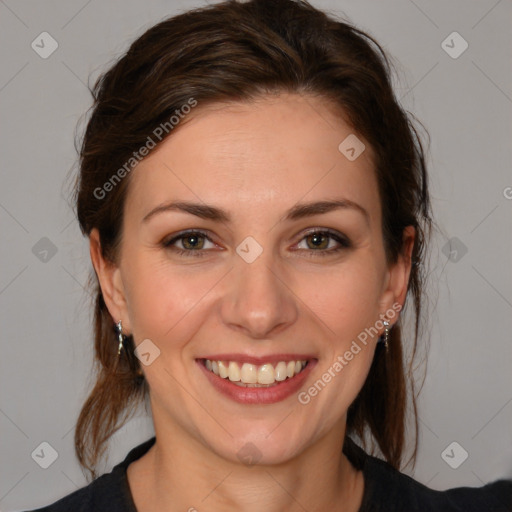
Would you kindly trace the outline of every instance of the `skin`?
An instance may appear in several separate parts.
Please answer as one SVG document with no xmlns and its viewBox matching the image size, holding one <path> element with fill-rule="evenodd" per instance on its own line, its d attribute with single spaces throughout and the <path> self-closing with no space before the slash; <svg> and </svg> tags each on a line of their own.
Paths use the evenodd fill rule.
<svg viewBox="0 0 512 512">
<path fill-rule="evenodd" d="M 275 405 L 239 404 L 217 392 L 199 369 L 195 359 L 214 353 L 239 352 L 256 356 L 288 352 L 313 354 L 318 361 L 301 390 L 309 388 L 350 346 L 359 333 L 376 322 L 394 304 L 404 304 L 415 232 L 411 226 L 404 231 L 405 251 L 396 264 L 389 266 L 385 257 L 381 223 L 381 207 L 370 146 L 354 161 L 349 161 L 337 147 L 353 131 L 323 98 L 282 93 L 252 102 L 201 107 L 133 171 L 126 201 L 121 249 L 115 264 L 102 258 L 97 230 L 90 233 L 91 255 L 113 321 L 122 320 L 124 333 L 133 334 L 136 345 L 148 338 L 161 350 L 160 356 L 143 369 L 150 388 L 150 399 L 157 442 L 146 455 L 128 467 L 128 479 L 136 506 L 140 511 L 208 510 L 281 511 L 336 509 L 357 512 L 363 495 L 364 479 L 342 452 L 347 410 L 358 394 L 368 374 L 378 337 L 374 337 L 308 405 L 299 404 L 296 393 Z M 343 208 L 296 220 L 283 220 L 287 211 L 298 203 L 342 198 L 355 202 L 366 210 L 367 218 L 355 208 Z M 155 207 L 176 200 L 212 205 L 227 211 L 232 217 L 229 222 L 214 221 L 179 211 L 164 211 L 142 220 Z M 203 257 L 180 255 L 162 244 L 188 228 L 205 231 L 212 241 L 201 238 Z M 328 253 L 341 244 L 328 236 L 320 247 L 327 253 L 323 257 L 306 233 L 310 228 L 331 229 L 349 238 L 351 247 Z M 236 247 L 250 235 L 264 248 L 262 254 L 250 265 L 236 253 Z M 249 441 L 262 453 L 259 463 L 251 468 L 241 463 L 236 454 Z M 191 239 L 179 239 L 173 247 L 190 251 Z"/>
</svg>

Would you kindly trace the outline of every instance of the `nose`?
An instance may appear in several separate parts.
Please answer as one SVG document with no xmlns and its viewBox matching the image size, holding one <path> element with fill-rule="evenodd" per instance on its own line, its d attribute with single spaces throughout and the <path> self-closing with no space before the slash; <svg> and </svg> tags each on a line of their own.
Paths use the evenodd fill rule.
<svg viewBox="0 0 512 512">
<path fill-rule="evenodd" d="M 289 287 L 285 273 L 282 268 L 273 261 L 271 256 L 264 251 L 254 262 L 248 263 L 239 258 L 230 274 L 230 282 L 225 296 L 222 302 L 221 313 L 224 323 L 234 330 L 254 339 L 264 339 L 284 330 L 295 322 L 298 316 L 297 299 Z"/>
</svg>

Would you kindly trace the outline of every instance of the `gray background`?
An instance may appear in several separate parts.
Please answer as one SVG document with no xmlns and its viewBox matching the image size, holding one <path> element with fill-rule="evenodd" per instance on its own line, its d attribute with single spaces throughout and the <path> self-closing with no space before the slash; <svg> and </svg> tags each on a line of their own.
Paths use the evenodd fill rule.
<svg viewBox="0 0 512 512">
<path fill-rule="evenodd" d="M 313 5 L 346 15 L 360 27 L 371 32 L 400 63 L 397 90 L 405 107 L 421 119 L 433 138 L 429 158 L 435 214 L 440 227 L 433 244 L 430 328 L 431 344 L 427 376 L 419 401 L 420 447 L 417 466 L 403 471 L 436 490 L 462 485 L 477 486 L 504 476 L 512 477 L 512 340 L 512 286 L 511 277 L 512 231 L 511 118 L 512 108 L 511 1 L 313 0 Z M 86 85 L 147 28 L 164 17 L 204 3 L 199 1 L 122 1 L 118 0 L 28 1 L 0 0 L 1 67 L 0 84 L 1 134 L 0 245 L 1 368 L 0 421 L 0 507 L 3 512 L 44 505 L 86 484 L 73 453 L 73 427 L 82 402 L 89 390 L 92 355 L 90 298 L 85 290 L 90 267 L 86 241 L 82 239 L 69 205 L 66 179 L 75 162 L 73 139 L 76 122 L 91 104 Z M 129 449 L 152 435 L 151 422 L 141 413 L 113 438 L 106 471 L 123 458 Z M 60 46 L 51 56 L 44 60 L 30 46 L 43 31 L 49 32 Z M 42 469 L 30 455 L 45 440 L 57 451 L 58 457 L 48 469 Z M 447 55 L 441 43 L 456 30 L 470 45 L 457 59 Z M 442 453 L 455 440 L 470 456 L 455 470 L 447 464 L 446 453 L 457 463 L 463 453 L 461 448 Z M 460 41 L 447 39 L 454 52 L 461 48 Z"/>
</svg>

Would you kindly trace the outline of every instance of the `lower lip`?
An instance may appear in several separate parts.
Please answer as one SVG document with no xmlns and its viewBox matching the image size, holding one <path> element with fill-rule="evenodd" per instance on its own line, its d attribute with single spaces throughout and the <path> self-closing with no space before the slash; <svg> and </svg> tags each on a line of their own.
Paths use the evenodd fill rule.
<svg viewBox="0 0 512 512">
<path fill-rule="evenodd" d="M 239 386 L 228 379 L 219 377 L 211 371 L 207 369 L 201 360 L 196 360 L 197 363 L 210 382 L 218 391 L 236 402 L 246 404 L 270 404 L 282 401 L 298 391 L 316 363 L 316 360 L 310 360 L 304 369 L 298 374 L 292 377 L 268 387 L 245 387 Z"/>
</svg>

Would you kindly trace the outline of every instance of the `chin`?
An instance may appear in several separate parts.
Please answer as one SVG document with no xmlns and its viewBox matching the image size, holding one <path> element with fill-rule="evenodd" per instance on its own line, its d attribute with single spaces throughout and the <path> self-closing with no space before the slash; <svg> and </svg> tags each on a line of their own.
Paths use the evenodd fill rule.
<svg viewBox="0 0 512 512">
<path fill-rule="evenodd" d="M 242 434 L 238 435 L 231 429 L 233 437 L 225 436 L 225 442 L 219 445 L 218 438 L 211 440 L 210 449 L 221 457 L 234 463 L 250 466 L 257 465 L 277 465 L 285 463 L 299 455 L 305 449 L 307 444 L 304 439 L 290 430 L 288 425 L 279 425 L 276 430 L 276 422 L 266 429 L 259 428 L 253 432 L 246 428 Z"/>
</svg>

